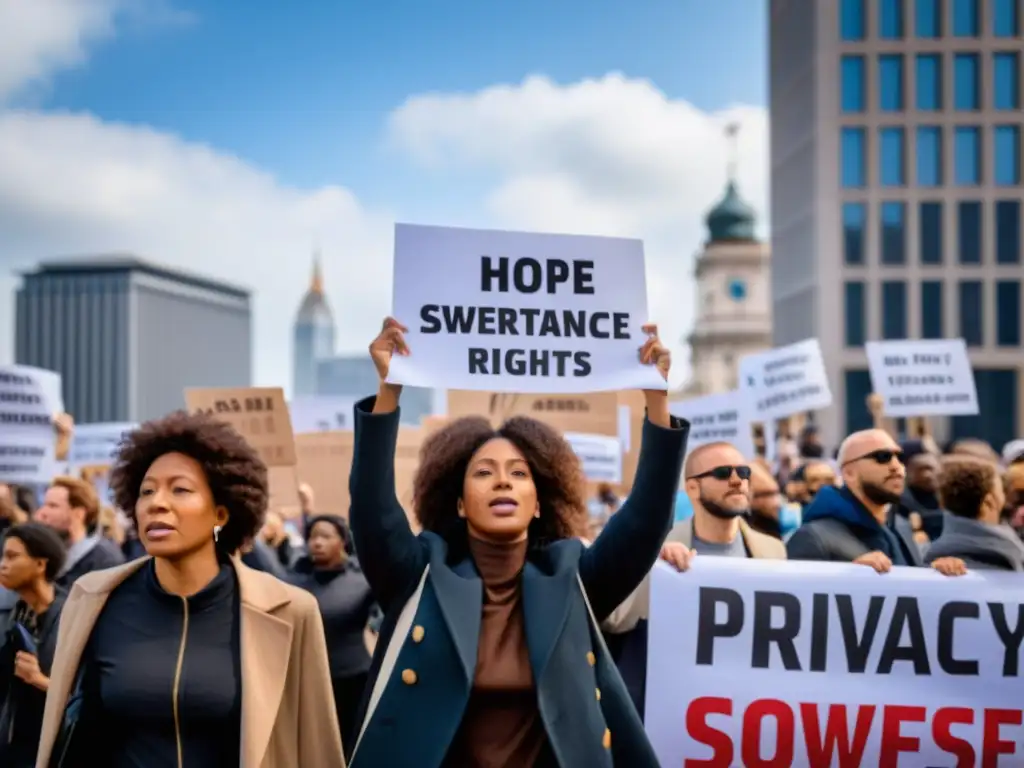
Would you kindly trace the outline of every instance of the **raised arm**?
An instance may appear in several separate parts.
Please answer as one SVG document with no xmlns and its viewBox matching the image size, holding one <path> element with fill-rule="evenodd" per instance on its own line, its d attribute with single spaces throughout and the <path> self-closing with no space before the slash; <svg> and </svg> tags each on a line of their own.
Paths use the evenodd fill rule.
<svg viewBox="0 0 1024 768">
<path fill-rule="evenodd" d="M 663 390 L 645 390 L 646 411 L 636 475 L 627 501 L 611 518 L 592 546 L 586 549 L 580 558 L 580 574 L 598 622 L 604 620 L 637 588 L 655 562 L 674 519 L 675 500 L 689 431 L 689 423 L 670 415 L 667 392 Z M 670 363 L 669 352 L 659 343 L 654 325 L 643 329 L 651 335 L 641 350 L 641 361 L 657 365 L 666 379 Z"/>
<path fill-rule="evenodd" d="M 380 336 L 371 344 L 370 352 L 382 381 L 377 396 L 360 401 L 355 408 L 354 433 L 354 451 L 349 483 L 350 499 L 350 524 L 359 563 L 381 608 L 386 611 L 407 586 L 419 577 L 428 560 L 425 547 L 412 532 L 405 512 L 397 498 L 395 480 L 395 451 L 400 421 L 399 399 L 402 388 L 386 383 L 388 365 L 393 351 L 406 352 L 401 326 L 389 318 Z"/>
</svg>

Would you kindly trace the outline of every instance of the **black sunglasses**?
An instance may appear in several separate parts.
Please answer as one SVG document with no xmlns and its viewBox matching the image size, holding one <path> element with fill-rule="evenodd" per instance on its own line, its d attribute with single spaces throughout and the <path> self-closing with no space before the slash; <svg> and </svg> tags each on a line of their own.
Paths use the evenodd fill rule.
<svg viewBox="0 0 1024 768">
<path fill-rule="evenodd" d="M 880 465 L 884 465 L 889 464 L 895 457 L 901 464 L 904 463 L 904 454 L 901 450 L 883 449 L 878 449 L 844 462 L 844 467 L 855 462 L 867 460 L 871 460 Z"/>
<path fill-rule="evenodd" d="M 740 480 L 749 480 L 751 476 L 752 472 L 750 467 L 745 465 L 734 466 L 728 465 L 722 465 L 692 476 L 687 479 L 702 479 L 710 477 L 720 481 L 726 481 L 731 479 L 734 471 Z"/>
</svg>

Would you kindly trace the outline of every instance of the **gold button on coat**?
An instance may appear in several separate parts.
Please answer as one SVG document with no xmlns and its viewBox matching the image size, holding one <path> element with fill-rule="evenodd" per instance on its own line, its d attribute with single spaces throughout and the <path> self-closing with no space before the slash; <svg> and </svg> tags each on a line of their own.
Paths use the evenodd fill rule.
<svg viewBox="0 0 1024 768">
<path fill-rule="evenodd" d="M 425 633 L 424 627 L 420 625 L 417 625 L 413 628 L 411 637 L 414 643 L 419 643 L 423 640 Z"/>
<path fill-rule="evenodd" d="M 587 652 L 586 658 L 590 666 L 594 666 L 596 663 L 596 658 L 594 652 Z"/>
<path fill-rule="evenodd" d="M 611 749 L 611 733 L 609 729 L 606 729 L 603 736 L 602 744 L 605 749 Z"/>
<path fill-rule="evenodd" d="M 401 674 L 401 678 L 404 683 L 408 685 L 414 685 L 417 681 L 417 675 L 415 671 L 411 669 L 404 669 Z"/>
<path fill-rule="evenodd" d="M 595 689 L 596 700 L 599 702 L 601 701 L 601 692 L 599 688 Z"/>
</svg>

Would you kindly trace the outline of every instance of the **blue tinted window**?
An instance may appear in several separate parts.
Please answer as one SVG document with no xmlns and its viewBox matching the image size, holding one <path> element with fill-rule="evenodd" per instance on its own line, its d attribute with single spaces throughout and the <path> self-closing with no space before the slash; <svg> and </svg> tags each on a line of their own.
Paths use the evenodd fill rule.
<svg viewBox="0 0 1024 768">
<path fill-rule="evenodd" d="M 844 263 L 852 266 L 863 265 L 865 261 L 865 236 L 867 221 L 867 206 L 863 203 L 846 203 L 842 205 Z"/>
<path fill-rule="evenodd" d="M 881 263 L 885 265 L 901 265 L 905 263 L 906 224 L 906 205 L 902 202 L 890 201 L 881 203 Z"/>
<path fill-rule="evenodd" d="M 845 346 L 850 347 L 860 347 L 864 345 L 866 335 L 865 328 L 865 287 L 862 281 L 846 281 L 844 295 L 845 321 Z"/>
<path fill-rule="evenodd" d="M 1018 0 L 992 0 L 992 20 L 993 34 L 998 37 L 1016 37 L 1020 32 L 1020 25 Z"/>
<path fill-rule="evenodd" d="M 936 126 L 924 126 L 917 129 L 916 145 L 917 163 L 917 184 L 921 186 L 942 186 L 942 137 L 941 128 Z"/>
<path fill-rule="evenodd" d="M 927 111 L 937 111 L 942 109 L 943 101 L 943 94 L 942 57 L 938 54 L 921 54 L 916 57 L 916 105 L 918 110 Z"/>
<path fill-rule="evenodd" d="M 998 110 L 1017 110 L 1020 106 L 1020 65 L 1018 52 L 1008 52 L 995 54 L 993 60 L 993 107 Z"/>
<path fill-rule="evenodd" d="M 883 281 L 882 286 L 882 337 L 887 340 L 900 339 L 905 339 L 907 335 L 907 306 L 906 283 L 902 281 Z"/>
<path fill-rule="evenodd" d="M 846 127 L 841 130 L 841 172 L 842 186 L 848 188 L 862 187 L 866 185 L 866 136 L 865 129 Z"/>
<path fill-rule="evenodd" d="M 1005 346 L 1018 347 L 1021 343 L 1021 285 L 1019 280 L 999 280 L 996 285 L 997 339 L 997 346 Z"/>
<path fill-rule="evenodd" d="M 943 224 L 942 203 L 934 201 L 920 202 L 919 213 L 919 229 L 920 263 L 924 265 L 939 265 L 943 263 L 943 241 L 942 228 Z"/>
<path fill-rule="evenodd" d="M 978 0 L 953 0 L 953 34 L 957 37 L 978 37 L 980 30 Z"/>
<path fill-rule="evenodd" d="M 882 111 L 901 111 L 904 107 L 904 97 L 903 56 L 898 54 L 887 54 L 879 57 L 879 106 Z"/>
<path fill-rule="evenodd" d="M 958 204 L 957 226 L 958 230 L 959 260 L 960 264 L 974 265 L 982 263 L 982 206 L 980 202 L 974 201 L 963 201 Z"/>
<path fill-rule="evenodd" d="M 915 33 L 918 38 L 938 38 L 942 36 L 942 13 L 941 0 L 915 0 Z"/>
<path fill-rule="evenodd" d="M 845 41 L 856 41 L 865 39 L 865 0 L 840 0 L 840 38 Z"/>
<path fill-rule="evenodd" d="M 921 282 L 921 339 L 939 339 L 944 338 L 943 317 L 943 302 L 942 281 L 930 281 Z"/>
<path fill-rule="evenodd" d="M 981 346 L 983 342 L 982 282 L 972 280 L 970 281 L 960 281 L 959 286 L 960 333 L 968 346 Z"/>
<path fill-rule="evenodd" d="M 962 126 L 955 129 L 954 140 L 954 161 L 955 183 L 962 186 L 971 186 L 981 184 L 981 150 L 980 141 L 981 133 L 979 128 Z"/>
<path fill-rule="evenodd" d="M 979 88 L 979 60 L 977 54 L 956 54 L 954 58 L 954 106 L 957 111 L 972 111 L 980 108 Z"/>
<path fill-rule="evenodd" d="M 1017 264 L 1021 262 L 1021 204 L 1019 200 L 1001 200 L 996 202 L 995 207 L 996 221 L 995 225 L 996 249 L 996 261 L 1000 264 Z"/>
<path fill-rule="evenodd" d="M 843 56 L 841 63 L 841 89 L 842 111 L 849 113 L 863 112 L 866 107 L 865 71 L 865 60 L 863 56 Z"/>
<path fill-rule="evenodd" d="M 845 415 L 845 435 L 858 431 L 874 427 L 872 416 L 867 406 L 868 397 L 873 393 L 869 370 L 863 369 L 846 369 L 844 373 Z"/>
<path fill-rule="evenodd" d="M 967 416 L 954 416 L 951 420 L 951 439 L 973 438 L 982 440 L 993 446 L 1002 446 L 1019 436 L 1017 398 L 1020 388 L 1017 368 L 989 369 L 975 367 L 974 374 L 979 410 L 979 414 Z"/>
<path fill-rule="evenodd" d="M 883 39 L 902 39 L 904 34 L 903 0 L 879 0 L 878 4 L 879 14 L 879 37 Z"/>
<path fill-rule="evenodd" d="M 1015 186 L 1021 183 L 1020 130 L 1019 125 L 1004 125 L 995 127 L 994 136 L 994 172 L 993 177 L 996 184 L 1000 186 Z"/>
<path fill-rule="evenodd" d="M 883 186 L 901 186 L 905 184 L 905 130 L 900 127 L 881 128 L 880 135 L 879 164 L 879 177 Z"/>
</svg>

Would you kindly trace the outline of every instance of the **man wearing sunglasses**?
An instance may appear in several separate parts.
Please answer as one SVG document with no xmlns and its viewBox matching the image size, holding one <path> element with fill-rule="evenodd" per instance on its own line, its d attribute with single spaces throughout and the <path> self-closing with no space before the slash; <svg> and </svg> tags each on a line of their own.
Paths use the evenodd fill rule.
<svg viewBox="0 0 1024 768">
<path fill-rule="evenodd" d="M 823 487 L 804 511 L 802 524 L 786 544 L 789 559 L 849 562 L 868 565 L 880 573 L 887 572 L 894 565 L 921 566 L 922 558 L 908 520 L 892 513 L 891 505 L 898 504 L 904 490 L 906 473 L 902 452 L 891 436 L 883 430 L 872 429 L 854 433 L 847 437 L 840 448 L 838 460 L 844 483 L 842 488 Z"/>
</svg>

